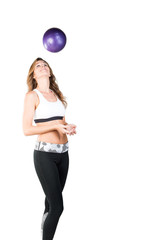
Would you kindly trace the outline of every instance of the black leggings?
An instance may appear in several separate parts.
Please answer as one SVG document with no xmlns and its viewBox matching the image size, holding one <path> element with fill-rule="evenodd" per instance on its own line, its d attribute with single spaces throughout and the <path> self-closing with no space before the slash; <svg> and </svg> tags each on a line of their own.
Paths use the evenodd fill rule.
<svg viewBox="0 0 160 240">
<path fill-rule="evenodd" d="M 68 171 L 69 163 L 69 156 L 68 151 L 60 153 L 39 151 L 34 149 L 34 164 L 36 172 L 42 186 L 45 196 L 45 208 L 44 213 L 48 212 L 48 214 L 45 220 L 43 228 L 43 240 L 52 240 L 54 236 L 59 219 L 60 215 L 61 215 L 64 208 L 63 204 L 63 200 L 62 193 L 66 180 Z"/>
</svg>

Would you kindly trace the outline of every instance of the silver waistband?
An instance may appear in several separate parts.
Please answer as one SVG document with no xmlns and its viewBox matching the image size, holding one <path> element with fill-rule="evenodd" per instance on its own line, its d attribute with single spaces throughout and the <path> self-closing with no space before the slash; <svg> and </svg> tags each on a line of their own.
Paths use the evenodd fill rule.
<svg viewBox="0 0 160 240">
<path fill-rule="evenodd" d="M 46 142 L 40 141 L 36 141 L 35 146 L 35 148 L 33 149 L 40 151 L 50 152 L 61 153 L 68 151 L 69 147 L 69 143 L 68 142 L 63 144 L 48 143 Z"/>
</svg>

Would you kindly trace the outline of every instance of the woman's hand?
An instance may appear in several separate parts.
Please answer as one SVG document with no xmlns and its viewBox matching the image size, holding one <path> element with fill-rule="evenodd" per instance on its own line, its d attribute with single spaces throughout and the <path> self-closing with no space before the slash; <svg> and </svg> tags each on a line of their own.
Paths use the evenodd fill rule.
<svg viewBox="0 0 160 240">
<path fill-rule="evenodd" d="M 69 124 L 65 125 L 67 126 L 66 130 L 70 132 L 67 134 L 72 135 L 76 134 L 76 125 L 74 124 Z"/>
<path fill-rule="evenodd" d="M 65 124 L 67 125 L 62 124 L 58 124 L 56 125 L 56 129 L 62 137 L 63 134 L 67 134 L 72 135 L 76 134 L 76 125 L 74 124 Z"/>
<path fill-rule="evenodd" d="M 68 129 L 67 130 L 67 125 L 59 124 L 56 125 L 56 130 L 58 131 L 60 135 L 67 134 L 69 134 L 70 133 Z"/>
</svg>

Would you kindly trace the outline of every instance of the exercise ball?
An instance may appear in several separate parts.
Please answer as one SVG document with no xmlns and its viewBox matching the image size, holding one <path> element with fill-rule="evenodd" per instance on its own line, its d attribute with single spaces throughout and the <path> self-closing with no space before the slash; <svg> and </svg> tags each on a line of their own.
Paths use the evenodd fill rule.
<svg viewBox="0 0 160 240">
<path fill-rule="evenodd" d="M 49 29 L 44 33 L 43 38 L 43 44 L 46 50 L 50 51 L 51 52 L 58 52 L 62 50 L 66 44 L 66 36 L 62 30 L 58 28 L 51 28 Z"/>
</svg>

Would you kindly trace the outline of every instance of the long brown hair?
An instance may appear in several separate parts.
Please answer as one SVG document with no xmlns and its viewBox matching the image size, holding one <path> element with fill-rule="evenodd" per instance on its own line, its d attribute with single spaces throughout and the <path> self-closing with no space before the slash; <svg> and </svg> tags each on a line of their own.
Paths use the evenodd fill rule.
<svg viewBox="0 0 160 240">
<path fill-rule="evenodd" d="M 30 68 L 28 74 L 27 78 L 28 92 L 29 92 L 36 88 L 37 87 L 37 83 L 36 80 L 33 76 L 34 71 L 36 63 L 37 63 L 37 61 L 41 60 L 45 62 L 48 66 L 49 67 L 51 76 L 49 77 L 50 83 L 50 84 L 49 88 L 53 90 L 60 100 L 61 100 L 65 107 L 67 107 L 66 96 L 65 98 L 59 88 L 58 84 L 56 83 L 56 79 L 51 68 L 47 62 L 43 59 L 39 57 L 36 59 L 35 59 Z"/>
</svg>

